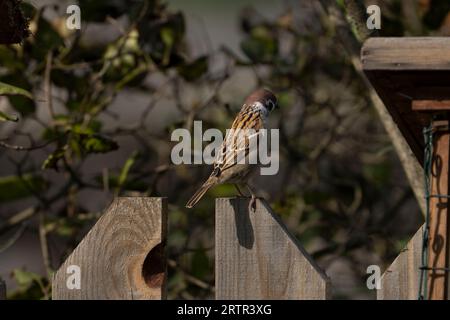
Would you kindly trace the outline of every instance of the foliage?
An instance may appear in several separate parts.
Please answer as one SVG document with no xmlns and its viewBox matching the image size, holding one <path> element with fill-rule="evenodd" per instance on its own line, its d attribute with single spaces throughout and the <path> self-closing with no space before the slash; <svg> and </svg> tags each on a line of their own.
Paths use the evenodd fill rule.
<svg viewBox="0 0 450 320">
<path fill-rule="evenodd" d="M 239 54 L 226 47 L 195 57 L 190 54 L 190 45 L 186 39 L 186 21 L 183 13 L 171 10 L 161 1 L 80 1 L 84 26 L 96 22 L 117 36 L 106 41 L 86 33 L 69 31 L 59 20 L 48 20 L 46 13 L 51 7 L 35 8 L 26 4 L 23 11 L 29 16 L 32 35 L 22 45 L 0 46 L 0 94 L 9 107 L 0 113 L 1 133 L 10 143 L 1 145 L 0 161 L 14 167 L 0 177 L 0 202 L 11 204 L 0 217 L 13 217 L 22 205 L 31 206 L 44 218 L 37 221 L 30 217 L 33 226 L 45 231 L 47 241 L 64 246 L 64 254 L 50 248 L 42 257 L 50 275 L 90 228 L 113 195 L 133 194 L 168 197 L 170 202 L 169 265 L 169 298 L 211 298 L 213 285 L 213 197 L 234 194 L 233 187 L 226 185 L 215 188 L 191 212 L 184 208 L 185 202 L 207 175 L 210 167 L 174 166 L 170 161 L 170 132 L 177 127 L 192 128 L 194 119 L 202 120 L 207 127 L 227 128 L 245 95 L 236 88 L 245 87 L 245 94 L 254 89 L 249 83 L 273 88 L 278 94 L 281 107 L 271 120 L 271 126 L 281 128 L 281 172 L 275 177 L 261 177 L 255 181 L 261 194 L 265 196 L 295 234 L 325 269 L 332 271 L 336 262 L 346 263 L 358 281 L 364 277 L 366 264 L 388 264 L 399 251 L 397 244 L 410 237 L 420 223 L 420 216 L 390 143 L 371 109 L 366 90 L 334 35 L 334 29 L 319 6 L 308 1 L 301 2 L 311 14 L 310 20 L 298 18 L 295 10 L 288 9 L 276 19 L 265 19 L 247 9 L 241 17 L 242 41 Z M 48 277 L 17 269 L 12 272 L 19 288 L 10 298 L 50 298 Z M 408 24 L 412 20 L 399 17 L 405 4 L 400 0 L 383 1 L 383 35 L 407 35 L 417 31 Z M 439 34 L 449 19 L 431 19 L 436 1 L 420 1 L 419 20 L 422 34 Z M 252 81 L 238 84 L 232 93 L 226 89 L 240 72 L 250 73 Z M 134 103 L 130 96 L 145 96 L 146 102 Z M 223 61 L 224 68 L 212 68 L 211 61 Z M 336 296 L 352 297 L 352 293 L 337 292 Z"/>
</svg>

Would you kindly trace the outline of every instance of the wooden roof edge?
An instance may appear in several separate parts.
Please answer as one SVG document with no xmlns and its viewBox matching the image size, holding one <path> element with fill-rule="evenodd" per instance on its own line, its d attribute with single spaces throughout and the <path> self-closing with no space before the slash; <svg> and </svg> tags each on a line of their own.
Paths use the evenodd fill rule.
<svg viewBox="0 0 450 320">
<path fill-rule="evenodd" d="M 361 49 L 361 60 L 363 65 L 363 69 L 369 71 L 374 70 L 409 71 L 407 70 L 418 71 L 450 71 L 450 37 L 374 37 L 366 40 Z"/>
</svg>

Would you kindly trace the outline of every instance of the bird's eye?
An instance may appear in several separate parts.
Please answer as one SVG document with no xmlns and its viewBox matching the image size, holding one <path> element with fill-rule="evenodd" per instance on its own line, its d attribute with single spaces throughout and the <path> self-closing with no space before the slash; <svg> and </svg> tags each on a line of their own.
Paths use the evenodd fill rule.
<svg viewBox="0 0 450 320">
<path fill-rule="evenodd" d="M 273 101 L 272 100 L 268 100 L 266 103 L 266 104 L 270 111 L 272 111 L 274 109 L 275 105 Z"/>
</svg>

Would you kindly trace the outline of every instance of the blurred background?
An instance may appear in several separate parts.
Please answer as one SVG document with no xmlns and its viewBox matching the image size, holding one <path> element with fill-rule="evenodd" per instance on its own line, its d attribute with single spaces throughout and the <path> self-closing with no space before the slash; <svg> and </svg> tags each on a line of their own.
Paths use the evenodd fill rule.
<svg viewBox="0 0 450 320">
<path fill-rule="evenodd" d="M 66 28 L 66 9 L 73 1 L 36 1 L 22 3 L 23 14 L 30 19 L 31 36 L 19 45 L 0 45 L 0 82 L 11 85 L 0 99 L 0 275 L 6 282 L 10 299 L 51 299 L 51 275 L 84 236 L 115 196 L 128 195 L 164 196 L 169 198 L 169 268 L 168 297 L 182 299 L 214 298 L 214 197 L 236 196 L 233 186 L 225 185 L 213 188 L 193 210 L 184 209 L 185 203 L 211 171 L 207 165 L 172 165 L 170 133 L 177 128 L 191 129 L 194 120 L 202 120 L 204 130 L 212 127 L 224 130 L 230 125 L 247 94 L 263 85 L 278 94 L 280 108 L 271 115 L 269 127 L 281 129 L 281 149 L 280 172 L 275 176 L 256 177 L 252 183 L 260 196 L 264 196 L 304 247 L 331 278 L 333 299 L 373 299 L 377 293 L 366 288 L 366 267 L 375 263 L 384 271 L 424 221 L 397 154 L 374 106 L 370 92 L 355 61 L 359 54 L 357 47 L 367 36 L 448 36 L 450 32 L 450 4 L 447 0 L 367 1 L 381 7 L 382 29 L 372 34 L 365 29 L 364 1 L 316 1 L 133 0 L 79 0 L 83 28 L 74 31 Z M 346 30 L 354 46 L 349 46 L 337 34 Z"/>
</svg>

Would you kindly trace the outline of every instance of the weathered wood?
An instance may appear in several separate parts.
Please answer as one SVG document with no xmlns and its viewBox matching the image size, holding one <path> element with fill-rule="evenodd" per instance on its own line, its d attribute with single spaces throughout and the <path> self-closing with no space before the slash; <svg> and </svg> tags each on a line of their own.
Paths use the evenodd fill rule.
<svg viewBox="0 0 450 320">
<path fill-rule="evenodd" d="M 166 297 L 166 263 L 165 250 L 167 227 L 167 204 L 165 198 L 126 197 L 115 199 L 111 205 L 60 268 L 53 279 L 53 299 L 161 299 Z M 80 266 L 81 275 L 81 289 L 69 289 L 66 284 L 70 275 L 66 271 L 70 265 Z"/>
<path fill-rule="evenodd" d="M 448 206 L 449 200 L 445 196 L 449 194 L 448 180 L 449 176 L 449 167 L 450 139 L 449 124 L 446 120 L 444 124 L 445 129 L 437 129 L 433 138 L 433 157 L 430 182 L 431 186 L 431 194 L 433 195 L 430 199 L 429 241 L 429 251 L 428 266 L 431 268 L 448 268 L 448 253 L 449 249 Z M 432 270 L 428 270 L 428 293 L 427 298 L 433 300 L 443 300 L 447 299 L 447 294 L 448 272 L 441 270 Z M 439 128 L 443 125 L 442 120 L 435 125 Z M 442 197 L 437 197 L 434 195 L 445 195 Z"/>
<path fill-rule="evenodd" d="M 328 277 L 314 262 L 308 254 L 286 228 L 279 217 L 275 214 L 264 200 L 257 200 L 256 212 L 248 212 L 248 206 L 249 200 L 241 198 L 233 199 L 216 199 L 216 299 L 328 299 L 330 294 L 330 285 Z"/>
<path fill-rule="evenodd" d="M 362 60 L 365 70 L 425 70 L 450 70 L 450 39 L 446 37 L 391 37 L 387 38 L 379 37 L 374 37 L 366 41 L 362 50 Z"/>
<path fill-rule="evenodd" d="M 372 84 L 414 153 L 419 162 L 423 164 L 423 150 L 424 146 L 422 132 L 423 127 L 428 126 L 431 120 L 431 115 L 426 113 L 412 112 L 412 105 L 414 100 L 450 100 L 450 42 L 450 38 L 412 38 L 405 37 L 401 38 L 371 38 L 366 41 L 361 51 L 361 58 L 363 65 L 363 70 Z"/>
<path fill-rule="evenodd" d="M 450 100 L 442 100 L 438 101 L 432 100 L 416 100 L 412 101 L 412 110 L 415 111 L 449 111 L 450 109 Z"/>
<path fill-rule="evenodd" d="M 0 300 L 6 300 L 6 284 L 1 278 L 0 281 Z"/>
<path fill-rule="evenodd" d="M 383 274 L 381 280 L 381 286 L 380 290 L 377 290 L 377 300 L 418 300 L 419 281 L 421 261 L 423 230 L 423 225 L 408 243 L 407 245 Z"/>
</svg>

